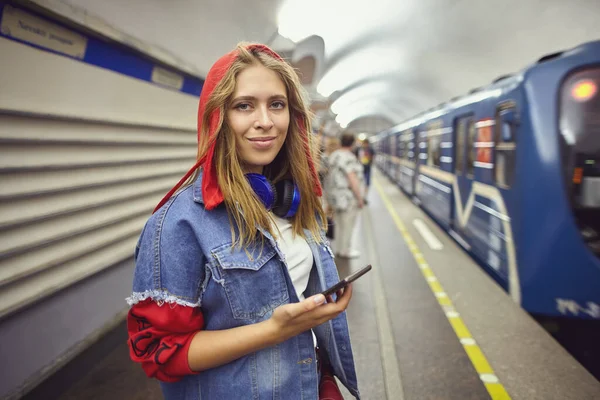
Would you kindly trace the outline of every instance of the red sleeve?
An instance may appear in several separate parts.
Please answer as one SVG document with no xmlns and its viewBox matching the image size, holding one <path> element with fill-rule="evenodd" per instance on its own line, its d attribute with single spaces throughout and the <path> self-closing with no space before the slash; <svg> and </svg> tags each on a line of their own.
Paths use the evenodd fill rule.
<svg viewBox="0 0 600 400">
<path fill-rule="evenodd" d="M 160 306 L 151 299 L 147 299 L 134 305 L 128 313 L 127 322 L 129 340 L 128 341 L 131 359 L 141 364 L 145 372 L 149 376 L 165 382 L 175 382 L 188 375 L 197 373 L 190 369 L 188 362 L 188 352 L 192 339 L 198 331 L 202 330 L 204 323 L 204 319 L 200 308 L 165 303 Z"/>
</svg>

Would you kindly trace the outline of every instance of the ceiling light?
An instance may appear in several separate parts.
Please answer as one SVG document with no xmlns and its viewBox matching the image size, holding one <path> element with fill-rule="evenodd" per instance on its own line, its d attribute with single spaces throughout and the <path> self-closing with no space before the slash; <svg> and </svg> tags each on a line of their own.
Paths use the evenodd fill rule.
<svg viewBox="0 0 600 400">
<path fill-rule="evenodd" d="M 396 43 L 386 43 L 384 42 L 376 46 L 372 46 L 364 48 L 360 48 L 343 58 L 343 62 L 339 62 L 329 69 L 317 86 L 317 91 L 322 95 L 326 97 L 330 96 L 334 91 L 342 90 L 358 82 L 388 74 L 401 74 L 405 71 L 407 58 L 404 53 L 404 49 Z"/>
<path fill-rule="evenodd" d="M 377 81 L 373 82 L 370 82 L 360 86 L 345 93 L 333 102 L 330 107 L 333 113 L 338 114 L 353 104 L 360 101 L 371 98 L 382 98 L 389 94 L 390 90 L 389 85 L 381 81 Z"/>
</svg>

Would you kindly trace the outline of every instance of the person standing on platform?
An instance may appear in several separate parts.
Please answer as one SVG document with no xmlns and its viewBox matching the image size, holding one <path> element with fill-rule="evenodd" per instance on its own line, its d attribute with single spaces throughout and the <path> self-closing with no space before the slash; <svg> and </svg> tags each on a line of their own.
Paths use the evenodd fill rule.
<svg viewBox="0 0 600 400">
<path fill-rule="evenodd" d="M 329 165 L 329 158 L 332 153 L 340 147 L 340 140 L 336 137 L 325 137 L 325 143 L 324 150 L 321 154 L 321 159 L 319 173 L 324 192 L 323 201 L 328 223 L 327 237 L 334 240 L 335 230 L 334 211 L 327 201 L 327 180 L 326 178 L 330 170 Z"/>
<path fill-rule="evenodd" d="M 143 229 L 135 251 L 133 292 L 127 301 L 131 307 L 127 318 L 130 358 L 141 365 L 147 376 L 158 378 L 165 400 L 228 399 L 343 399 L 333 375 L 356 397 L 360 398 L 345 310 L 352 296 L 351 285 L 326 298 L 320 292 L 340 281 L 333 256 L 325 235 L 326 222 L 320 199 L 321 189 L 311 146 L 309 112 L 297 73 L 274 51 L 261 44 L 244 44 L 219 59 L 209 71 L 201 94 L 198 115 L 198 161 L 159 204 Z"/>
<path fill-rule="evenodd" d="M 333 152 L 329 157 L 329 172 L 326 179 L 326 194 L 328 205 L 334 209 L 334 216 L 337 254 L 343 258 L 355 258 L 360 256 L 360 252 L 352 247 L 352 237 L 359 210 L 364 207 L 364 200 L 362 187 L 364 180 L 363 169 L 352 150 L 355 139 L 353 133 L 344 133 L 341 137 L 341 148 Z"/>
<path fill-rule="evenodd" d="M 365 181 L 364 190 L 364 201 L 367 205 L 367 196 L 371 181 L 371 167 L 374 159 L 375 153 L 373 149 L 368 140 L 366 138 L 361 142 L 361 146 L 357 147 L 355 151 L 355 154 L 363 167 L 364 183 Z"/>
</svg>

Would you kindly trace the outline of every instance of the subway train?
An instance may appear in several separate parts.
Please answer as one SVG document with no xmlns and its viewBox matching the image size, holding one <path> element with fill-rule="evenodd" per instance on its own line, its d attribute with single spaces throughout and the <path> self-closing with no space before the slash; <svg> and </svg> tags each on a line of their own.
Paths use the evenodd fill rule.
<svg viewBox="0 0 600 400">
<path fill-rule="evenodd" d="M 453 99 L 372 137 L 376 165 L 459 244 L 528 312 L 541 316 L 600 320 L 600 42 L 596 40 L 569 50 L 548 55 L 516 74 L 499 77 L 490 84 Z"/>
</svg>

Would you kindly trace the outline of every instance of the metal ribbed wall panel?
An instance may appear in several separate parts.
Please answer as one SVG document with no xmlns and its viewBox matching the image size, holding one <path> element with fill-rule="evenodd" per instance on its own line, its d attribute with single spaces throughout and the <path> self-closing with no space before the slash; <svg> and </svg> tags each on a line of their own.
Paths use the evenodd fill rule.
<svg viewBox="0 0 600 400">
<path fill-rule="evenodd" d="M 0 381 L 0 398 L 18 398 L 69 361 L 122 320 L 127 307 L 125 297 L 130 295 L 135 244 L 145 222 L 160 199 L 183 175 L 195 161 L 198 96 L 164 87 L 134 75 L 129 75 L 0 37 L 0 245 L 0 341 L 11 346 L 0 346 L 0 357 L 11 365 Z M 44 330 L 44 340 L 37 340 L 39 328 Z"/>
<path fill-rule="evenodd" d="M 132 257 L 136 242 L 142 227 L 156 204 L 192 164 L 196 156 L 195 134 L 190 130 L 80 121 L 61 118 L 48 118 L 12 114 L 0 114 L 0 313 L 1 317 L 113 265 Z"/>
</svg>

